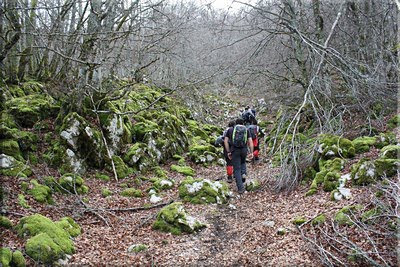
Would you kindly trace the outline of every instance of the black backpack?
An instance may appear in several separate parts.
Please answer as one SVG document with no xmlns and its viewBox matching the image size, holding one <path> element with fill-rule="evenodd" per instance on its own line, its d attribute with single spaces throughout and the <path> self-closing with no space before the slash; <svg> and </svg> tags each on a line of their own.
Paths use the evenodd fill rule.
<svg viewBox="0 0 400 267">
<path fill-rule="evenodd" d="M 220 147 L 218 146 L 223 146 L 224 142 L 224 138 L 223 136 L 219 136 L 216 140 L 214 144 L 215 146 Z"/>
<path fill-rule="evenodd" d="M 250 133 L 250 135 L 253 140 L 257 138 L 258 137 L 258 133 L 257 129 L 258 130 L 256 125 L 252 125 L 248 126 L 248 129 Z"/>
<path fill-rule="evenodd" d="M 246 126 L 242 125 L 236 125 L 233 130 L 232 138 L 232 142 L 233 146 L 238 148 L 242 148 L 247 146 L 247 141 L 248 137 L 247 136 L 247 130 Z"/>
</svg>

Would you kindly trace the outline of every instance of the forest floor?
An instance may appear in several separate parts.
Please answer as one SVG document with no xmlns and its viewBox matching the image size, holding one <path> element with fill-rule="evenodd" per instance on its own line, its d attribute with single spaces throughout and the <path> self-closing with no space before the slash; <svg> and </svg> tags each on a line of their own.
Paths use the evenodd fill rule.
<svg viewBox="0 0 400 267">
<path fill-rule="evenodd" d="M 54 194 L 55 205 L 45 205 L 37 203 L 28 194 L 27 199 L 32 208 L 28 210 L 20 207 L 17 200 L 19 189 L 18 182 L 13 178 L 1 178 L 6 187 L 10 189 L 6 203 L 6 210 L 14 212 L 8 217 L 16 223 L 21 216 L 36 213 L 40 213 L 55 220 L 65 216 L 70 216 L 76 220 L 82 228 L 82 234 L 75 239 L 76 252 L 68 263 L 75 265 L 136 265 L 169 266 L 198 265 L 202 266 L 283 265 L 321 265 L 317 257 L 313 255 L 311 250 L 291 221 L 299 215 L 311 219 L 323 212 L 336 211 L 351 201 L 345 200 L 339 203 L 329 201 L 329 194 L 321 190 L 313 196 L 305 197 L 306 187 L 302 186 L 290 193 L 274 193 L 271 188 L 273 180 L 279 170 L 271 167 L 266 159 L 254 165 L 248 164 L 249 178 L 257 178 L 264 184 L 260 190 L 238 196 L 235 182 L 230 184 L 233 195 L 227 204 L 219 205 L 215 204 L 199 205 L 185 203 L 185 208 L 188 213 L 207 224 L 207 228 L 195 234 L 185 234 L 178 236 L 153 230 L 152 224 L 160 207 L 143 210 L 123 211 L 122 209 L 138 207 L 150 207 L 149 197 L 135 198 L 122 197 L 117 193 L 123 190 L 122 184 L 134 185 L 134 178 L 129 178 L 118 181 L 100 181 L 94 178 L 86 178 L 86 183 L 90 189 L 89 194 L 84 196 L 88 199 L 87 205 L 82 203 L 82 196 Z M 184 179 L 183 175 L 169 171 L 169 165 L 165 165 L 168 176 L 176 181 L 174 188 L 164 191 L 161 195 L 165 203 L 171 201 L 179 201 L 178 190 L 179 182 Z M 205 167 L 193 166 L 198 177 L 214 180 L 225 177 L 225 168 L 217 166 Z M 0 238 L 9 247 L 22 249 L 25 242 L 12 231 L 7 230 L 0 234 Z M 144 244 L 148 246 L 147 250 L 137 253 L 128 253 L 127 248 L 134 244 Z M 115 193 L 107 198 L 102 198 L 101 191 L 105 186 Z M 145 191 L 151 183 L 146 181 L 134 186 Z M 286 235 L 277 235 L 277 228 L 286 228 Z M 108 211 L 104 209 L 120 209 L 122 210 Z"/>
</svg>

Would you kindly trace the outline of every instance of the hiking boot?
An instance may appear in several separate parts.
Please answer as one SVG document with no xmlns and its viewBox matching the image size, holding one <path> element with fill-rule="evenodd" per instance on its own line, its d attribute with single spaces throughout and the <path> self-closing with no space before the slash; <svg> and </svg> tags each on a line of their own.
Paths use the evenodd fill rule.
<svg viewBox="0 0 400 267">
<path fill-rule="evenodd" d="M 245 193 L 245 189 L 241 189 L 243 190 L 239 190 L 238 193 L 241 195 Z"/>
<path fill-rule="evenodd" d="M 246 174 L 242 174 L 242 182 L 245 183 L 246 179 Z"/>
<path fill-rule="evenodd" d="M 232 183 L 233 179 L 232 176 L 228 176 L 227 178 L 227 182 L 230 183 Z"/>
</svg>

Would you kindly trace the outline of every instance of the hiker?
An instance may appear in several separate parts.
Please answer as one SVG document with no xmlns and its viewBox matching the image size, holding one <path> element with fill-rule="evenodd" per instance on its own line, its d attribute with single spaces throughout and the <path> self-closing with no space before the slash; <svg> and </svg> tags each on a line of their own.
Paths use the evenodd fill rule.
<svg viewBox="0 0 400 267">
<path fill-rule="evenodd" d="M 216 146 L 223 146 L 223 150 L 224 156 L 226 163 L 226 167 L 227 179 L 228 183 L 231 183 L 233 180 L 233 168 L 232 161 L 228 156 L 228 152 L 225 147 L 224 143 L 224 139 L 229 129 L 230 128 L 235 126 L 235 121 L 230 121 L 228 124 L 228 126 L 224 131 L 222 136 L 218 137 L 215 143 Z"/>
<path fill-rule="evenodd" d="M 250 147 L 250 151 L 249 158 L 252 159 L 253 155 L 253 143 L 248 129 L 244 126 L 244 122 L 242 118 L 238 118 L 234 127 L 229 128 L 225 137 L 224 140 L 225 149 L 228 151 L 228 158 L 232 160 L 233 170 L 235 179 L 239 194 L 241 194 L 245 191 L 243 182 L 245 182 L 247 174 L 246 163 L 246 159 L 248 151 L 247 145 Z"/>
<path fill-rule="evenodd" d="M 259 153 L 260 147 L 259 149 L 260 140 L 264 135 L 263 131 L 262 130 L 258 125 L 258 124 L 257 120 L 254 120 L 253 124 L 252 124 L 247 127 L 250 133 L 250 135 L 252 139 L 254 150 L 253 155 L 254 157 L 252 158 L 256 161 L 260 160 L 259 159 Z"/>
<path fill-rule="evenodd" d="M 256 111 L 248 106 L 247 106 L 243 112 L 242 114 L 242 118 L 244 121 L 244 125 L 249 125 L 254 124 L 254 123 L 256 119 Z"/>
</svg>

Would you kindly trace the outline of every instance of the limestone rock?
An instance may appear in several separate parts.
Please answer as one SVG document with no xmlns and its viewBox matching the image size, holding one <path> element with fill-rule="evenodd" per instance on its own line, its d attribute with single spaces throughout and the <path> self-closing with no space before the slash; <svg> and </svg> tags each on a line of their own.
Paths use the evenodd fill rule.
<svg viewBox="0 0 400 267">
<path fill-rule="evenodd" d="M 228 185 L 224 182 L 218 181 L 211 181 L 207 179 L 193 179 L 191 176 L 182 181 L 179 187 L 179 197 L 185 201 L 190 202 L 196 204 L 215 203 L 219 204 L 226 203 L 231 195 Z"/>
</svg>

